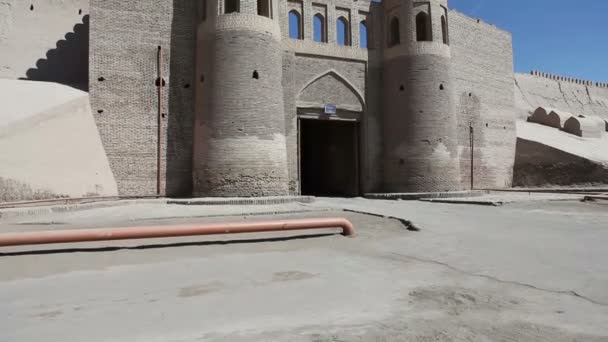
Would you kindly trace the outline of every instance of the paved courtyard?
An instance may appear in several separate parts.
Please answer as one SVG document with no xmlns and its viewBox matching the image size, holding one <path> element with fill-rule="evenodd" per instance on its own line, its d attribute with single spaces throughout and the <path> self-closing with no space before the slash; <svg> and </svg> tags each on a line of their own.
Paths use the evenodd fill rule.
<svg viewBox="0 0 608 342">
<path fill-rule="evenodd" d="M 357 229 L 356 238 L 344 238 L 334 228 L 317 232 L 265 233 L 247 235 L 126 241 L 0 249 L 0 341 L 67 341 L 537 341 L 608 341 L 608 206 L 606 202 L 584 203 L 572 198 L 553 203 L 544 198 L 537 201 L 520 200 L 498 207 L 477 205 L 355 199 L 319 199 L 313 203 L 296 203 L 266 206 L 189 206 L 146 203 L 0 220 L 2 232 L 75 228 L 169 224 L 218 221 L 258 220 L 276 218 L 345 216 L 351 220 Z M 405 220 L 420 230 L 415 232 Z"/>
</svg>

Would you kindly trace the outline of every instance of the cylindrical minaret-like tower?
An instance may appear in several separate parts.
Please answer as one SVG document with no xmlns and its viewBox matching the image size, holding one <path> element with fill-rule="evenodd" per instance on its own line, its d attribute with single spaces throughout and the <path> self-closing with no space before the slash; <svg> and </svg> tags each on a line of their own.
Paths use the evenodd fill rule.
<svg viewBox="0 0 608 342">
<path fill-rule="evenodd" d="M 287 195 L 288 188 L 282 79 L 282 60 L 277 0 L 206 0 L 198 0 L 201 4 L 197 51 L 197 89 L 193 168 L 194 196 L 254 196 Z"/>
<path fill-rule="evenodd" d="M 391 192 L 423 192 L 457 190 L 461 188 L 458 162 L 456 113 L 452 106 L 451 57 L 449 41 L 447 0 L 430 0 L 426 2 L 420 2 L 413 0 L 388 0 L 383 3 L 386 17 L 386 41 L 384 47 L 384 109 L 383 113 L 384 145 L 383 155 L 384 191 Z"/>
</svg>

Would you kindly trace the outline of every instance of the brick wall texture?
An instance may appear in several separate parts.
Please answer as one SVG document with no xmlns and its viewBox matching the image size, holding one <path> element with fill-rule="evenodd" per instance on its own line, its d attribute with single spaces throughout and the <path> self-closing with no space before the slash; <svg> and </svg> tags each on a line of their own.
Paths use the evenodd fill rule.
<svg viewBox="0 0 608 342">
<path fill-rule="evenodd" d="M 452 10 L 449 17 L 452 58 L 452 75 L 454 86 L 454 107 L 457 119 L 457 131 L 462 185 L 470 188 L 471 172 L 471 160 L 473 161 L 473 179 L 475 188 L 502 188 L 511 186 L 516 140 L 514 101 L 513 62 L 512 43 L 510 34 L 495 27 L 468 17 Z M 472 139 L 473 154 L 471 159 L 471 126 L 473 128 Z"/>
<path fill-rule="evenodd" d="M 453 11 L 448 11 L 449 45 L 443 44 L 441 22 L 447 1 L 433 0 L 414 6 L 414 0 L 377 2 L 338 0 L 315 2 L 308 0 L 272 0 L 272 18 L 258 16 L 256 0 L 241 0 L 240 13 L 223 14 L 224 0 L 206 0 L 206 18 L 201 17 L 199 0 L 89 0 L 64 0 L 55 0 L 54 19 L 40 17 L 42 24 L 54 29 L 45 34 L 41 28 L 29 28 L 23 34 L 46 43 L 29 43 L 27 51 L 43 51 L 58 28 L 67 33 L 90 12 L 88 54 L 73 63 L 87 62 L 91 107 L 121 195 L 145 195 L 157 193 L 158 89 L 162 86 L 160 150 L 161 194 L 171 196 L 255 196 L 300 193 L 298 131 L 298 118 L 319 118 L 325 104 L 337 104 L 338 112 L 328 120 L 358 120 L 360 179 L 361 191 L 438 191 L 468 188 L 472 177 L 476 188 L 507 187 L 512 183 L 516 139 L 515 124 L 517 100 L 533 107 L 535 98 L 544 96 L 541 83 L 524 76 L 513 76 L 511 34 Z M 26 25 L 42 14 L 21 8 L 18 0 L 0 1 L 0 49 L 19 41 L 14 29 Z M 415 14 L 430 10 L 433 42 L 416 42 Z M 352 46 L 336 45 L 336 20 L 339 14 L 348 18 Z M 289 39 L 287 13 L 294 8 L 301 13 L 302 40 Z M 604 109 L 607 89 L 588 89 L 589 102 L 584 109 L 598 112 Z M 388 17 L 399 16 L 401 44 L 387 49 Z M 25 66 L 14 58 L 0 62 L 0 77 L 20 77 Z M 328 43 L 313 42 L 313 14 L 323 13 Z M 582 88 L 561 85 L 562 100 L 573 107 Z M 359 23 L 365 19 L 368 30 L 368 49 L 360 48 Z M 160 45 L 163 81 L 159 80 L 158 51 Z M 69 67 L 56 66 L 58 70 L 70 73 Z"/>
<path fill-rule="evenodd" d="M 142 0 L 125 1 L 119 0 L 92 0 L 91 6 L 90 79 L 90 99 L 102 140 L 121 194 L 126 195 L 147 195 L 156 193 L 157 185 L 158 100 L 158 46 L 162 48 L 161 58 L 163 83 L 161 135 L 161 194 L 172 196 L 187 195 L 191 194 L 193 102 L 194 62 L 196 35 L 196 9 L 194 1 Z"/>
<path fill-rule="evenodd" d="M 280 43 L 272 34 L 237 28 L 205 34 L 201 70 L 205 80 L 201 86 L 202 105 L 196 123 L 197 142 L 195 146 L 194 171 L 194 194 L 201 196 L 253 196 L 286 195 L 288 191 L 283 97 L 282 86 L 282 56 Z M 245 22 L 247 17 L 242 15 Z"/>
</svg>

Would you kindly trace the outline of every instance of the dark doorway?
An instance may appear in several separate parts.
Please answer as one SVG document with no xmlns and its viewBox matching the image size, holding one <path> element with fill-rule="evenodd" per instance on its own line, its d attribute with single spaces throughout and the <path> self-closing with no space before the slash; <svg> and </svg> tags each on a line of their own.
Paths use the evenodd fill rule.
<svg viewBox="0 0 608 342">
<path fill-rule="evenodd" d="M 300 169 L 301 189 L 303 195 L 328 196 L 357 196 L 359 192 L 358 167 L 358 123 L 351 121 L 340 121 L 300 119 Z"/>
</svg>

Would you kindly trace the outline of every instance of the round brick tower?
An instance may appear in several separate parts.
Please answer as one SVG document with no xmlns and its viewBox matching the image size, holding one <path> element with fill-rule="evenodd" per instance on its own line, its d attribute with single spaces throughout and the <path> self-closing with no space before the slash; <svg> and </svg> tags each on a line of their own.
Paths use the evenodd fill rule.
<svg viewBox="0 0 608 342">
<path fill-rule="evenodd" d="M 423 192 L 457 190 L 461 188 L 457 144 L 457 129 L 455 113 L 452 106 L 451 61 L 451 54 L 449 43 L 447 0 L 432 0 L 425 2 L 410 0 L 388 0 L 383 3 L 386 16 L 386 41 L 384 47 L 384 109 L 383 113 L 384 147 L 383 153 L 384 166 L 383 190 L 389 192 Z"/>
<path fill-rule="evenodd" d="M 263 196 L 288 194 L 288 179 L 287 172 L 282 79 L 282 50 L 276 0 L 208 0 L 200 1 L 199 16 L 200 21 L 197 46 L 197 85 L 193 169 L 193 192 L 195 196 Z"/>
</svg>

